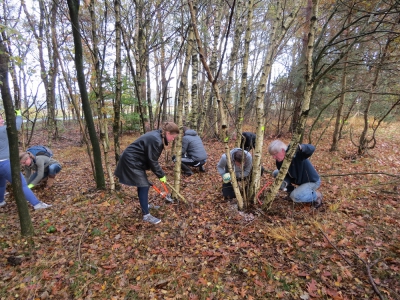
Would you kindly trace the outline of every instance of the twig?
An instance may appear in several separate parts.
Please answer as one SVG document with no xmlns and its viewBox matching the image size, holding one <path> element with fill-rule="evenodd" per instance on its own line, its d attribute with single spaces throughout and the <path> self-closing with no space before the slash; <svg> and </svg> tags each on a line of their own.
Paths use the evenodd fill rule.
<svg viewBox="0 0 400 300">
<path fill-rule="evenodd" d="M 168 186 L 170 188 L 175 192 L 177 196 L 179 196 L 187 205 L 188 203 L 188 202 L 180 193 L 176 191 L 172 185 L 167 182 L 166 183 Z"/>
<path fill-rule="evenodd" d="M 80 249 L 81 251 L 81 243 L 84 235 L 87 229 L 91 222 L 92 221 L 89 221 L 80 238 L 78 246 L 78 258 L 80 265 L 82 265 L 81 256 Z"/>
<path fill-rule="evenodd" d="M 372 277 L 370 266 L 372 266 L 376 264 L 379 260 L 379 258 L 370 265 L 357 254 L 358 253 L 353 252 L 357 257 L 360 260 L 364 263 L 366 268 L 368 277 L 371 284 L 375 293 L 376 293 L 381 300 L 384 300 L 384 297 L 383 297 L 375 283 L 373 278 Z"/>
<path fill-rule="evenodd" d="M 337 247 L 333 244 L 322 230 L 322 229 L 318 227 L 318 228 L 327 240 L 331 245 L 333 247 L 334 247 L 339 254 L 346 262 L 349 266 L 353 266 L 352 265 L 344 256 Z"/>
<path fill-rule="evenodd" d="M 400 175 L 391 174 L 383 172 L 358 172 L 360 173 L 356 173 L 334 174 L 320 174 L 321 177 L 336 177 L 341 176 L 364 175 L 385 175 L 387 176 L 399 178 L 400 176 Z"/>
</svg>

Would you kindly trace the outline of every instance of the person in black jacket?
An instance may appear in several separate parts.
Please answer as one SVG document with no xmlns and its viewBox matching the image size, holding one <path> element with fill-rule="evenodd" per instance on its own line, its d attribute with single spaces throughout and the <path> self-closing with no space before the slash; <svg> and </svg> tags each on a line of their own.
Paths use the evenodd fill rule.
<svg viewBox="0 0 400 300">
<path fill-rule="evenodd" d="M 311 202 L 316 209 L 322 205 L 322 194 L 316 190 L 320 187 L 321 181 L 319 175 L 308 158 L 314 153 L 315 147 L 310 144 L 299 144 L 284 180 L 281 186 L 281 190 L 287 191 L 294 202 Z M 285 143 L 279 140 L 275 140 L 268 146 L 268 151 L 270 154 L 276 161 L 277 170 L 272 173 L 275 178 L 278 174 L 278 173 L 286 154 L 288 147 Z M 297 185 L 296 189 L 293 184 Z"/>
<path fill-rule="evenodd" d="M 194 174 L 190 167 L 198 167 L 200 172 L 205 172 L 205 166 L 207 158 L 207 154 L 201 139 L 198 135 L 196 131 L 185 127 L 183 128 L 184 134 L 182 141 L 182 151 L 181 168 L 185 175 L 190 176 Z M 174 162 L 176 161 L 175 156 L 173 156 L 172 159 Z"/>
<path fill-rule="evenodd" d="M 127 147 L 121 156 L 115 171 L 114 175 L 119 178 L 120 183 L 130 186 L 136 186 L 144 221 L 154 224 L 158 224 L 162 221 L 149 213 L 148 196 L 149 189 L 151 185 L 148 180 L 146 170 L 150 170 L 159 178 L 161 182 L 166 182 L 166 177 L 164 172 L 159 164 L 158 160 L 165 146 L 176 138 L 179 133 L 179 128 L 174 122 L 167 122 L 162 125 L 162 130 L 153 130 L 141 136 Z"/>
<path fill-rule="evenodd" d="M 241 137 L 241 148 L 247 151 L 251 151 L 250 150 L 255 148 L 256 138 L 256 134 L 255 134 L 251 132 L 242 132 Z"/>
</svg>

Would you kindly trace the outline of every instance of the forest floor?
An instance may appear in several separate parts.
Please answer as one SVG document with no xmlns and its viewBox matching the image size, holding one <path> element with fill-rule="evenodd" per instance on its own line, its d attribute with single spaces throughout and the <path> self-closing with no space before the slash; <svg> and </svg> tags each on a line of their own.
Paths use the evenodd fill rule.
<svg viewBox="0 0 400 300">
<path fill-rule="evenodd" d="M 21 236 L 17 208 L 11 192 L 6 199 L 7 205 L 0 210 L 0 299 L 277 299 L 400 299 L 400 217 L 399 176 L 400 162 L 398 124 L 385 125 L 377 137 L 377 146 L 362 157 L 356 157 L 356 149 L 348 139 L 340 140 L 340 151 L 329 152 L 331 137 L 326 133 L 318 142 L 316 151 L 311 159 L 322 178 L 320 190 L 324 196 L 324 206 L 316 211 L 310 205 L 289 203 L 284 192 L 279 194 L 268 211 L 262 211 L 260 205 L 241 213 L 234 204 L 223 201 L 220 177 L 216 170 L 216 164 L 224 151 L 222 143 L 216 140 L 204 140 L 209 156 L 206 173 L 197 173 L 182 180 L 181 193 L 190 203 L 165 204 L 154 190 L 150 190 L 150 202 L 162 207 L 158 210 L 151 210 L 152 214 L 163 220 L 159 225 L 151 225 L 143 222 L 135 188 L 124 187 L 116 193 L 96 190 L 89 161 L 84 148 L 80 146 L 78 128 L 67 128 L 61 132 L 61 139 L 51 146 L 63 168 L 52 188 L 37 187 L 33 190 L 40 200 L 53 205 L 50 209 L 36 211 L 30 206 L 30 212 L 35 231 L 34 246 Z M 271 180 L 269 173 L 274 169 L 274 161 L 267 154 L 267 147 L 273 138 L 265 138 L 262 163 L 269 172 L 262 177 L 262 185 Z M 173 180 L 173 164 L 165 161 L 164 153 L 159 160 L 169 180 Z M 123 135 L 121 146 L 122 150 L 136 138 L 137 134 Z M 41 133 L 35 136 L 34 143 L 43 143 L 45 135 Z M 159 181 L 149 172 L 149 180 Z"/>
</svg>

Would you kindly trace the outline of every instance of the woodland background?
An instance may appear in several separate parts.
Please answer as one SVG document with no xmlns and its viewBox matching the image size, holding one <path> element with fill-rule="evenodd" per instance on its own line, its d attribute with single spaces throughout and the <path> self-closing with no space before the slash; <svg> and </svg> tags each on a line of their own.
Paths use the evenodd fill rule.
<svg viewBox="0 0 400 300">
<path fill-rule="evenodd" d="M 10 189 L 9 205 L 1 210 L 1 267 L 0 296 L 5 299 L 61 298 L 66 299 L 266 299 L 270 298 L 299 299 L 319 298 L 330 299 L 399 299 L 398 166 L 398 141 L 397 137 L 399 93 L 399 2 L 394 0 L 382 1 L 159 1 L 3 1 L 1 8 L 0 69 L 2 97 L 7 124 L 12 124 L 14 108 L 21 108 L 26 122 L 18 139 L 20 151 L 37 142 L 50 146 L 64 167 L 53 190 L 35 189 L 38 198 L 55 205 L 51 210 L 29 212 L 25 202 Z M 122 150 L 140 134 L 171 120 L 197 130 L 210 154 L 207 173 L 183 179 L 168 159 L 171 153 L 179 153 L 180 138 L 160 160 L 174 186 L 188 202 L 163 207 L 156 215 L 162 218 L 162 226 L 151 227 L 141 222 L 135 190 L 120 187 L 111 176 Z M 318 147 L 311 160 L 323 177 L 324 210 L 314 211 L 308 206 L 290 204 L 278 191 L 280 177 L 258 198 L 258 191 L 272 180 L 267 176 L 253 178 L 251 194 L 238 197 L 238 204 L 221 203 L 220 182 L 215 166 L 221 154 L 235 146 L 243 130 L 257 132 L 257 144 L 253 154 L 255 166 L 264 165 L 270 172 L 274 167 L 266 152 L 267 144 L 278 136 L 288 142 L 310 142 Z M 22 212 L 28 222 L 18 224 L 17 214 Z M 154 201 L 162 203 L 154 194 Z"/>
</svg>

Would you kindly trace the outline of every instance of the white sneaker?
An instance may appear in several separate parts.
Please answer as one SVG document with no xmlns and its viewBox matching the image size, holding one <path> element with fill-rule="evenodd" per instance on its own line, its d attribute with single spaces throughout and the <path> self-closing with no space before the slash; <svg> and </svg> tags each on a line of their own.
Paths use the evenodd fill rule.
<svg viewBox="0 0 400 300">
<path fill-rule="evenodd" d="M 161 222 L 161 220 L 155 217 L 150 214 L 145 215 L 143 217 L 143 221 L 148 222 L 152 224 L 157 224 Z"/>
<path fill-rule="evenodd" d="M 43 202 L 41 202 L 36 205 L 34 207 L 35 210 L 41 209 L 45 209 L 51 207 L 52 205 L 47 204 Z"/>
<path fill-rule="evenodd" d="M 2 201 L 4 202 L 0 202 L 0 207 L 2 207 L 6 205 L 6 201 Z"/>
</svg>

